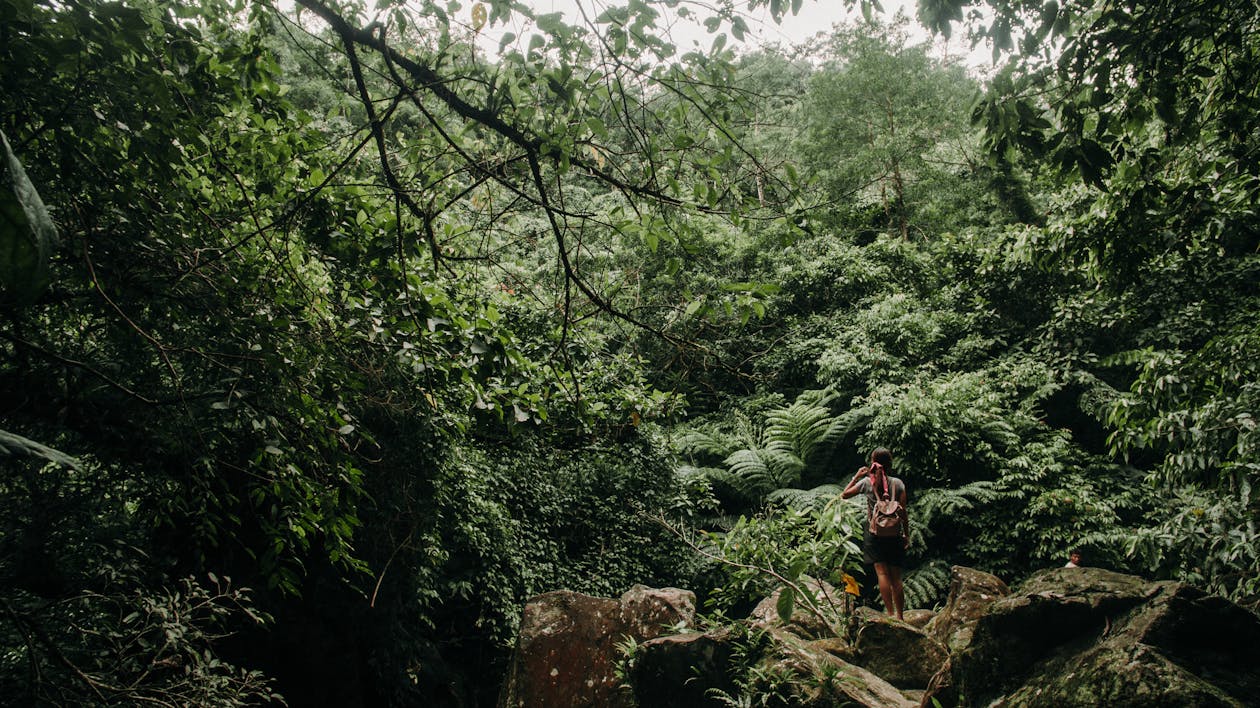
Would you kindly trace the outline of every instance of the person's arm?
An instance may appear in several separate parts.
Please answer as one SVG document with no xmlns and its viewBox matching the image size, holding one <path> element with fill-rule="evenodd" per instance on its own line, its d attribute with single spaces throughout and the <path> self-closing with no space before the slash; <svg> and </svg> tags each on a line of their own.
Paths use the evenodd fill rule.
<svg viewBox="0 0 1260 708">
<path fill-rule="evenodd" d="M 861 480 L 869 473 L 869 467 L 861 467 L 842 492 L 840 497 L 847 499 L 852 497 L 859 493 Z"/>
</svg>

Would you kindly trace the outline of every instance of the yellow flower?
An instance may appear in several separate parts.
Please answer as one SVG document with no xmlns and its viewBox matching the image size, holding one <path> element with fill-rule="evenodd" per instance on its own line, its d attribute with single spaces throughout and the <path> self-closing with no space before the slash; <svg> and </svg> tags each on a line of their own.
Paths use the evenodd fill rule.
<svg viewBox="0 0 1260 708">
<path fill-rule="evenodd" d="M 841 575 L 844 583 L 846 593 L 856 596 L 860 595 L 860 590 L 859 585 L 855 578 L 847 573 Z"/>
</svg>

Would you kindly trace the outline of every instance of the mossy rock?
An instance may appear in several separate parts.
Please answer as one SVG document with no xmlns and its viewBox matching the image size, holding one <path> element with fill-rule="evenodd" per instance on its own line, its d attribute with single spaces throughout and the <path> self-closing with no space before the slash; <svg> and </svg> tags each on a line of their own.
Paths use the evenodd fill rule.
<svg viewBox="0 0 1260 708">
<path fill-rule="evenodd" d="M 1138 577 L 1094 569 L 1057 569 L 1037 574 L 1024 583 L 1015 594 L 993 603 L 979 620 L 969 645 L 954 656 L 954 693 L 967 705 L 1140 706 L 1254 706 L 1260 693 L 1260 618 L 1228 601 L 1180 583 L 1148 581 Z"/>
</svg>

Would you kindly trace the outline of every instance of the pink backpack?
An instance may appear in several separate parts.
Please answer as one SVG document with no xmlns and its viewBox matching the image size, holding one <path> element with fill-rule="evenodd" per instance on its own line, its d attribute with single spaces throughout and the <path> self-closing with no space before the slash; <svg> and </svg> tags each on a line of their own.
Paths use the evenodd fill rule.
<svg viewBox="0 0 1260 708">
<path fill-rule="evenodd" d="M 870 515 L 869 530 L 872 535 L 878 537 L 899 537 L 903 535 L 902 530 L 904 515 L 904 510 L 900 502 L 891 495 L 891 486 L 886 475 L 882 475 L 884 483 L 882 491 L 874 488 L 874 480 L 871 481 L 873 491 L 877 496 Z"/>
</svg>

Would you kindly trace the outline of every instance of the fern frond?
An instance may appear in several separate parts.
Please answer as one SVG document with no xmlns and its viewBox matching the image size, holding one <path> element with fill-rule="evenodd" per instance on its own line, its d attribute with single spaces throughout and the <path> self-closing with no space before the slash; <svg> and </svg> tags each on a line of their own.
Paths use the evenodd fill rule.
<svg viewBox="0 0 1260 708">
<path fill-rule="evenodd" d="M 746 449 L 734 452 L 723 461 L 730 473 L 726 481 L 741 494 L 752 499 L 759 499 L 778 486 L 775 473 L 764 457 L 762 450 Z"/>
<path fill-rule="evenodd" d="M 792 488 L 783 488 L 772 491 L 767 496 L 767 501 L 796 510 L 821 511 L 842 491 L 843 487 L 833 484 L 826 484 L 807 490 Z"/>
<path fill-rule="evenodd" d="M 804 462 L 793 453 L 770 449 L 766 449 L 761 452 L 771 471 L 773 480 L 776 488 L 793 486 L 798 483 L 805 468 Z"/>
<path fill-rule="evenodd" d="M 824 429 L 818 433 L 817 449 L 833 449 L 845 438 L 851 434 L 855 428 L 852 418 L 843 414 L 829 419 Z"/>
<path fill-rule="evenodd" d="M 680 451 L 686 455 L 708 455 L 720 457 L 729 453 L 733 445 L 731 440 L 727 436 L 698 430 L 690 430 L 679 437 L 677 444 Z"/>
<path fill-rule="evenodd" d="M 829 411 L 822 407 L 797 404 L 768 412 L 766 417 L 765 440 L 767 447 L 791 452 L 799 457 L 806 457 L 805 453 L 816 443 L 817 439 L 825 429 L 827 421 L 831 418 Z"/>
<path fill-rule="evenodd" d="M 828 406 L 837 396 L 833 390 L 824 389 L 819 391 L 806 391 L 790 406 L 769 411 L 766 416 L 765 447 L 789 451 L 805 462 L 821 450 L 830 449 L 852 427 L 838 421 L 838 416 L 833 416 Z"/>
<path fill-rule="evenodd" d="M 1002 419 L 995 419 L 985 422 L 981 427 L 981 436 L 989 443 L 1001 449 L 1019 446 L 1020 438 L 1011 425 Z"/>
<path fill-rule="evenodd" d="M 747 449 L 737 451 L 728 456 L 724 462 L 728 467 L 731 477 L 728 481 L 741 493 L 749 497 L 759 499 L 772 490 L 783 487 L 787 487 L 799 481 L 804 465 L 800 460 L 790 453 L 767 449 Z"/>
<path fill-rule="evenodd" d="M 929 527 L 939 516 L 947 516 L 971 510 L 978 504 L 993 503 L 1012 494 L 997 487 L 996 483 L 991 481 L 978 481 L 956 488 L 936 488 L 923 491 L 911 505 L 911 511 L 918 524 Z"/>
<path fill-rule="evenodd" d="M 706 467 L 702 467 L 687 465 L 683 465 L 675 468 L 675 475 L 685 479 L 695 477 L 700 477 L 712 480 L 718 480 L 725 481 L 725 477 L 729 475 L 728 471 L 724 468 Z"/>
<path fill-rule="evenodd" d="M 943 600 L 949 588 L 951 577 L 949 564 L 940 560 L 934 560 L 910 571 L 904 576 L 903 583 L 907 607 L 930 609 L 937 607 Z"/>
<path fill-rule="evenodd" d="M 799 394 L 795 403 L 804 405 L 826 407 L 833 403 L 839 396 L 838 392 L 833 388 L 829 386 L 821 389 L 806 390 Z"/>
</svg>

